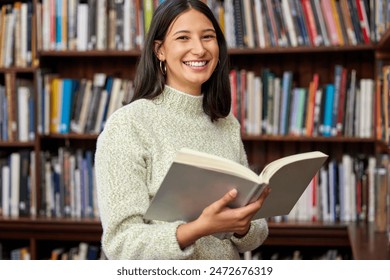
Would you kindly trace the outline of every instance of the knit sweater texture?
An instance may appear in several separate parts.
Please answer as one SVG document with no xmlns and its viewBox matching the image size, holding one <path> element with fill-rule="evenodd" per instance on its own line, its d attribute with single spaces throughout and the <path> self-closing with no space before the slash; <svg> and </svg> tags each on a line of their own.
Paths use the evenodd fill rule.
<svg viewBox="0 0 390 280">
<path fill-rule="evenodd" d="M 221 240 L 213 236 L 207 236 L 199 239 L 193 244 L 182 250 L 179 245 L 176 236 L 177 227 L 185 222 L 144 221 L 143 216 L 157 191 L 174 158 L 177 151 L 184 147 L 224 157 L 247 166 L 247 159 L 240 134 L 240 125 L 232 114 L 215 122 L 211 122 L 210 118 L 204 112 L 202 106 L 203 96 L 194 96 L 166 86 L 163 93 L 152 100 L 142 99 L 133 102 L 116 111 L 111 115 L 98 139 L 95 157 L 96 179 L 99 211 L 103 228 L 102 248 L 109 259 L 226 259 L 239 259 L 239 253 L 254 249 L 261 245 L 268 235 L 268 228 L 265 219 L 252 221 L 249 232 L 242 238 L 231 237 Z"/>
</svg>

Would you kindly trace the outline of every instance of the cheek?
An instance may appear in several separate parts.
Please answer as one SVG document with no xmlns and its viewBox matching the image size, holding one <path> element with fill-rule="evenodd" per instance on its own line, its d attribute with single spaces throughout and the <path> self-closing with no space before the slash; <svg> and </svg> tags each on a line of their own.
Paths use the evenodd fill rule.
<svg viewBox="0 0 390 280">
<path fill-rule="evenodd" d="M 167 54 L 167 62 L 171 64 L 172 65 L 177 64 L 182 62 L 183 55 L 182 54 L 183 52 L 179 49 L 176 48 L 175 50 L 171 50 L 169 54 L 168 56 Z"/>
<path fill-rule="evenodd" d="M 212 51 L 213 57 L 218 63 L 219 59 L 219 49 L 218 45 L 214 47 Z"/>
</svg>

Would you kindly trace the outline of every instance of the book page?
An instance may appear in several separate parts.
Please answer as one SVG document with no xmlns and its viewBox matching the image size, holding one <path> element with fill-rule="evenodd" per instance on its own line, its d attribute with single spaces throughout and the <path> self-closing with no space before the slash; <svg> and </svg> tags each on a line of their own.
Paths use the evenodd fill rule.
<svg viewBox="0 0 390 280">
<path fill-rule="evenodd" d="M 288 156 L 278 159 L 266 165 L 262 172 L 261 171 L 260 177 L 263 178 L 263 182 L 269 183 L 269 180 L 275 173 L 277 171 L 284 166 L 294 162 L 311 159 L 317 158 L 321 158 L 325 156 L 326 155 L 320 152 L 316 151 L 314 152 L 310 152 Z"/>
<path fill-rule="evenodd" d="M 234 161 L 213 155 L 201 152 L 183 148 L 178 153 L 174 161 L 178 163 L 181 163 L 219 172 L 236 176 L 253 181 L 253 182 L 260 183 L 259 176 L 254 172 L 250 169 Z"/>
</svg>

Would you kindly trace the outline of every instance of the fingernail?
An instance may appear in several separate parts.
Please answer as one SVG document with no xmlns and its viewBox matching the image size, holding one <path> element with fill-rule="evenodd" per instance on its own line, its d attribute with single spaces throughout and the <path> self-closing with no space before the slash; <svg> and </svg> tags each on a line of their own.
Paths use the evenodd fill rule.
<svg viewBox="0 0 390 280">
<path fill-rule="evenodd" d="M 232 196 L 236 196 L 237 194 L 237 190 L 236 189 L 232 189 L 230 192 L 230 193 Z"/>
</svg>

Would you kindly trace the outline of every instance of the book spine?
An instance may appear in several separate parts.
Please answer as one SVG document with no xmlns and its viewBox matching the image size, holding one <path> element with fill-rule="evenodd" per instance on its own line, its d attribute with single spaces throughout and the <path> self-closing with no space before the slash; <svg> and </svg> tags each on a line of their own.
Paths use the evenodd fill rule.
<svg viewBox="0 0 390 280">
<path fill-rule="evenodd" d="M 332 113 L 335 89 L 333 84 L 328 84 L 326 87 L 325 96 L 326 96 L 324 113 L 323 126 L 323 136 L 331 136 L 332 120 Z"/>
</svg>

